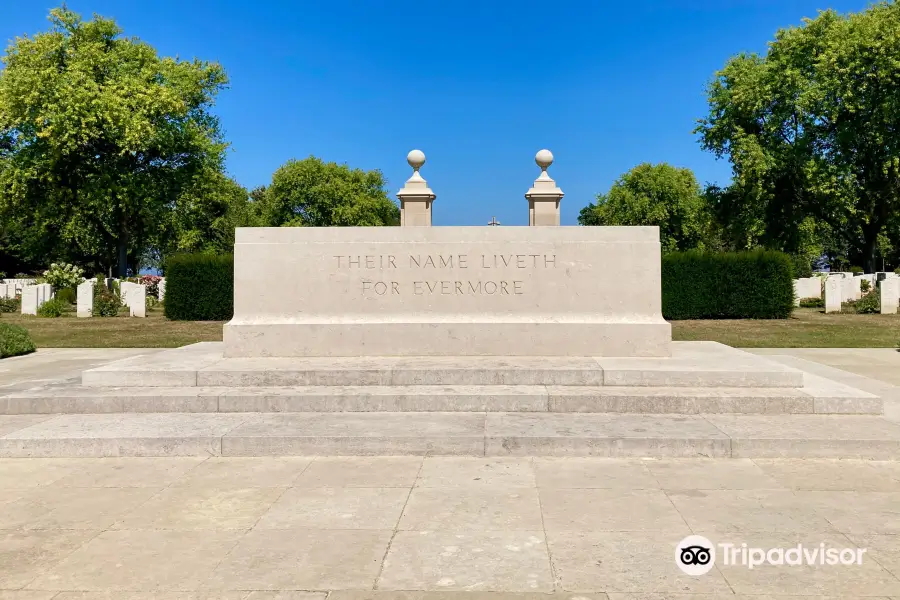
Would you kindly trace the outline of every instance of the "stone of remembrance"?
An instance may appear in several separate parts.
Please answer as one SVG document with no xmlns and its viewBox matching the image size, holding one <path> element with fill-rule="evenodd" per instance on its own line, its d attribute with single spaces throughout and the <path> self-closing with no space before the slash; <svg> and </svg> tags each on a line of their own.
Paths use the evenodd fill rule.
<svg viewBox="0 0 900 600">
<path fill-rule="evenodd" d="M 661 357 L 669 355 L 670 326 L 661 316 L 660 245 L 656 227 L 385 227 L 381 228 L 250 228 L 237 230 L 235 252 L 235 315 L 224 331 L 226 357 L 496 355 Z"/>
</svg>

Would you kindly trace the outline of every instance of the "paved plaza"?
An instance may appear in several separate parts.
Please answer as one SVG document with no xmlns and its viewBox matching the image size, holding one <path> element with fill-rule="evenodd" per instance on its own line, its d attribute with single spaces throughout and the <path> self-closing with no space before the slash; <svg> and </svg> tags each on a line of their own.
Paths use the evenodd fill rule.
<svg viewBox="0 0 900 600">
<path fill-rule="evenodd" d="M 273 599 L 308 598 L 296 591 L 367 593 L 393 599 L 392 591 L 559 593 L 596 594 L 597 598 L 701 598 L 742 595 L 766 598 L 819 595 L 841 598 L 900 596 L 900 462 L 801 460 L 670 460 L 559 458 L 347 457 L 343 458 L 206 458 L 10 459 L 1 460 L 0 583 L 4 599 L 56 598 Z M 675 544 L 692 533 L 715 541 L 766 548 L 804 546 L 867 549 L 861 565 L 755 567 L 723 564 L 696 578 L 680 573 L 674 562 Z"/>
<path fill-rule="evenodd" d="M 286 457 L 0 458 L 0 600 L 320 600 L 463 600 L 469 597 L 649 600 L 704 598 L 900 598 L 900 462 L 811 459 L 670 459 L 559 457 Z M 776 350 L 753 351 L 884 398 L 886 419 L 896 421 L 898 353 L 888 350 Z M 710 572 L 697 576 L 684 575 L 675 562 L 676 545 L 689 535 L 702 535 L 713 543 L 764 549 L 865 549 L 860 564 L 754 566 L 718 555 Z M 0 387 L 11 392 L 78 378 L 83 369 L 150 350 L 51 350 L 3 362 Z"/>
</svg>

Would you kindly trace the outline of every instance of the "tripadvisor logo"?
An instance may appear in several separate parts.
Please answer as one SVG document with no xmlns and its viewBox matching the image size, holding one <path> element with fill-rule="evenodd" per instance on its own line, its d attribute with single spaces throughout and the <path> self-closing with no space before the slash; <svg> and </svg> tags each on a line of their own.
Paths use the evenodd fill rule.
<svg viewBox="0 0 900 600">
<path fill-rule="evenodd" d="M 703 536 L 691 535 L 680 541 L 675 550 L 675 562 L 681 571 L 692 576 L 700 576 L 710 571 L 717 561 L 717 555 L 722 566 L 743 566 L 751 570 L 762 565 L 813 566 L 861 565 L 866 548 L 842 548 L 830 547 L 824 543 L 812 546 L 806 546 L 802 543 L 789 548 L 767 548 L 751 547 L 746 544 L 723 543 L 715 544 Z"/>
</svg>

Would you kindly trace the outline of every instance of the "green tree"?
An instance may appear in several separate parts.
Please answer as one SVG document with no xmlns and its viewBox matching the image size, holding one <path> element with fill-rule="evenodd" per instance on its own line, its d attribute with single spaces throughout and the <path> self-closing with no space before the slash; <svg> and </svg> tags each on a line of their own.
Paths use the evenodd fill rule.
<svg viewBox="0 0 900 600">
<path fill-rule="evenodd" d="M 657 225 L 660 229 L 660 239 L 664 251 L 684 250 L 710 247 L 709 220 L 701 190 L 691 169 L 673 167 L 664 163 L 655 165 L 644 163 L 633 168 L 618 179 L 607 194 L 598 194 L 596 204 L 590 205 L 581 211 L 578 222 L 583 225 Z"/>
<path fill-rule="evenodd" d="M 861 259 L 867 270 L 874 270 L 879 235 L 900 210 L 900 4 L 886 1 L 859 13 L 843 16 L 827 10 L 799 26 L 778 31 L 765 56 L 742 54 L 731 58 L 708 87 L 709 114 L 697 127 L 703 147 L 732 162 L 734 181 L 727 194 L 720 195 L 724 214 L 742 214 L 750 226 L 744 233 L 748 241 L 798 254 L 808 242 L 810 222 L 827 225 L 845 244 L 853 260 Z"/>
<path fill-rule="evenodd" d="M 163 238 L 169 241 L 160 250 L 163 265 L 166 256 L 181 252 L 233 253 L 236 227 L 258 226 L 262 223 L 253 210 L 248 191 L 232 179 L 216 171 L 200 172 L 179 197 L 171 214 L 171 228 Z"/>
<path fill-rule="evenodd" d="M 226 76 L 219 64 L 159 57 L 152 47 L 138 39 L 124 37 L 115 22 L 96 16 L 89 22 L 63 7 L 50 11 L 51 30 L 15 39 L 2 59 L 6 66 L 0 74 L 0 218 L 30 222 L 40 233 L 46 258 L 83 259 L 76 262 L 115 265 L 120 276 L 134 265 L 154 239 L 183 190 L 191 185 L 198 173 L 220 171 L 225 147 L 216 117 L 209 113 L 215 97 L 226 83 Z"/>
<path fill-rule="evenodd" d="M 388 198 L 383 176 L 379 170 L 365 171 L 334 163 L 326 163 L 313 156 L 306 159 L 289 161 L 274 173 L 271 184 L 261 195 L 264 199 L 266 225 L 273 226 L 385 226 L 399 225 L 399 207 Z"/>
</svg>

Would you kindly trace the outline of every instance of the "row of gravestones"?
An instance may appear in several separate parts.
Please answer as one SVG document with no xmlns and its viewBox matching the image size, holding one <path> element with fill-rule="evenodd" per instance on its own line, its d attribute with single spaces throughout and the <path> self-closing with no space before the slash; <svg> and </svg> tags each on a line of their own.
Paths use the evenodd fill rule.
<svg viewBox="0 0 900 600">
<path fill-rule="evenodd" d="M 872 288 L 877 286 L 878 290 L 882 314 L 896 314 L 900 308 L 900 275 L 889 272 L 881 272 L 873 274 L 858 274 L 840 272 L 823 274 L 813 277 L 794 280 L 795 305 L 799 306 L 800 300 L 806 298 L 813 298 L 824 299 L 825 313 L 840 312 L 842 303 L 852 300 L 859 300 L 862 296 L 861 281 L 867 280 Z"/>
<path fill-rule="evenodd" d="M 146 317 L 147 285 L 124 281 L 120 281 L 119 286 L 120 296 L 124 305 L 128 307 L 130 316 L 142 318 Z M 94 287 L 98 280 L 87 279 L 77 287 L 76 312 L 77 317 L 84 318 L 93 317 Z M 161 302 L 165 295 L 165 278 L 161 278 L 158 284 L 158 297 Z M 110 288 L 114 280 L 106 278 L 105 285 Z"/>
<path fill-rule="evenodd" d="M 33 280 L 5 280 L 0 285 L 0 297 L 13 298 L 21 293 L 21 313 L 25 315 L 36 315 L 39 307 L 55 295 L 51 284 L 33 284 Z M 123 281 L 119 283 L 120 295 L 124 305 L 128 307 L 130 315 L 134 317 L 146 317 L 146 285 Z M 93 316 L 94 287 L 98 281 L 94 279 L 86 279 L 77 288 L 76 315 L 83 318 Z M 158 282 L 159 299 L 163 300 L 165 292 L 165 277 Z M 112 285 L 113 279 L 106 279 L 105 284 L 108 288 Z M 25 282 L 23 286 L 19 284 Z"/>
</svg>

